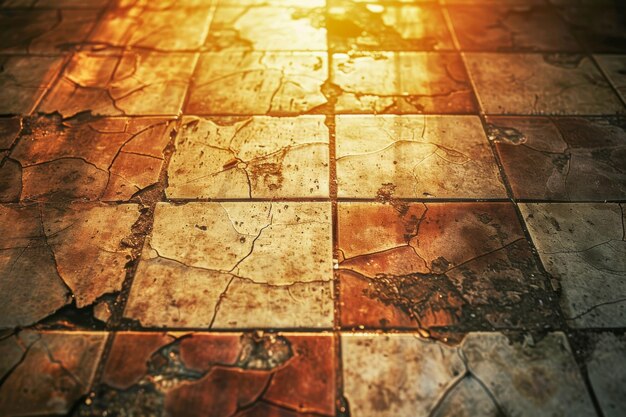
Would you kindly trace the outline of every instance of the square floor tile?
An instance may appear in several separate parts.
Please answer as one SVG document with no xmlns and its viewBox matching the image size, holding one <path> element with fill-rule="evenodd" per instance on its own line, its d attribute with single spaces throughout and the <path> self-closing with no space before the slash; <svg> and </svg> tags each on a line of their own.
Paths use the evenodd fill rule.
<svg viewBox="0 0 626 417">
<path fill-rule="evenodd" d="M 539 272 L 512 205 L 507 203 L 396 203 L 392 206 L 375 203 L 340 203 L 338 209 L 338 245 L 341 256 L 339 264 L 341 323 L 344 328 L 364 327 L 371 328 L 438 328 L 454 326 L 464 329 L 532 327 L 540 328 L 554 322 L 556 316 L 550 298 L 552 294 L 546 287 L 546 277 Z"/>
<path fill-rule="evenodd" d="M 479 118 L 472 116 L 404 116 L 381 115 L 377 116 L 343 115 L 336 118 L 336 148 L 338 193 L 339 197 L 372 198 L 392 188 L 395 197 L 406 198 L 506 198 L 506 193 L 500 177 L 496 163 Z"/>
<path fill-rule="evenodd" d="M 477 6 L 456 6 L 448 8 L 461 48 L 466 51 L 556 51 L 560 52 L 571 51 L 575 52 L 580 50 L 578 43 L 558 14 L 549 7 L 540 7 L 512 5 L 497 5 L 492 4 Z"/>
<path fill-rule="evenodd" d="M 144 326 L 157 327 L 266 328 L 331 327 L 333 322 L 331 216 L 329 203 L 302 203 L 286 202 L 256 203 L 239 202 L 235 203 L 191 203 L 184 205 L 158 204 L 155 214 L 154 231 L 145 248 L 131 291 L 125 317 L 137 320 Z"/>
<path fill-rule="evenodd" d="M 594 56 L 601 68 L 605 73 L 613 86 L 619 93 L 623 101 L 626 101 L 626 55 L 596 55 Z"/>
<path fill-rule="evenodd" d="M 190 95 L 186 110 L 186 114 L 203 114 L 248 115 L 252 114 L 289 115 L 311 112 L 326 103 L 326 99 L 322 92 L 322 86 L 327 78 L 327 54 L 310 52 L 225 52 L 219 53 L 206 53 L 201 55 L 190 90 Z"/>
<path fill-rule="evenodd" d="M 63 59 L 58 57 L 12 56 L 0 56 L 0 114 L 29 114 L 50 86 L 62 67 Z"/>
<path fill-rule="evenodd" d="M 175 142 L 175 150 L 169 165 L 167 195 L 171 198 L 226 198 L 329 197 L 329 133 L 323 116 L 302 116 L 290 118 L 276 118 L 264 116 L 255 116 L 246 118 L 203 118 L 187 117 L 183 119 L 182 128 Z"/>
<path fill-rule="evenodd" d="M 362 50 L 387 51 L 406 51 L 453 50 L 454 46 L 443 15 L 439 6 L 427 3 L 419 4 L 388 4 L 381 2 L 375 4 L 356 2 L 345 0 L 335 0 L 329 2 L 326 24 L 329 32 L 329 48 L 336 52 L 344 52 Z"/>
<path fill-rule="evenodd" d="M 222 5 L 218 6 L 211 24 L 207 45 L 211 50 L 240 49 L 259 51 L 323 51 L 327 50 L 326 31 L 324 23 L 324 7 L 311 7 L 308 2 L 301 2 L 295 7 L 279 7 L 259 4 L 234 6 L 230 5 Z"/>
<path fill-rule="evenodd" d="M 41 112 L 50 113 L 58 112 L 66 118 L 82 112 L 90 112 L 96 115 L 177 115 L 180 111 L 191 74 L 197 59 L 197 54 L 181 53 L 171 53 L 167 54 L 147 51 L 129 50 L 121 52 L 79 52 L 73 56 L 62 77 L 46 97 L 39 109 Z"/>
<path fill-rule="evenodd" d="M 483 110 L 488 114 L 527 114 L 538 115 L 542 114 L 565 115 L 609 115 L 626 111 L 619 98 L 590 59 L 582 55 L 552 54 L 523 54 L 467 53 L 466 57 L 470 74 L 474 81 Z"/>
<path fill-rule="evenodd" d="M 626 198 L 626 175 L 621 167 L 626 156 L 626 125 L 618 119 L 604 118 L 557 118 L 489 117 L 491 139 L 495 141 L 500 158 L 515 197 L 520 199 L 583 201 L 618 200 Z"/>
<path fill-rule="evenodd" d="M 411 416 L 448 416 L 531 415 L 535 416 L 574 415 L 595 416 L 594 407 L 564 333 L 550 333 L 534 343 L 513 342 L 502 333 L 469 333 L 459 346 L 454 347 L 420 338 L 410 334 L 344 334 L 341 339 L 342 351 L 344 393 L 352 415 L 364 417 Z"/>
<path fill-rule="evenodd" d="M 174 128 L 173 120 L 164 118 L 111 118 L 64 120 L 57 116 L 39 116 L 22 119 L 18 142 L 10 154 L 10 159 L 0 169 L 0 176 L 12 176 L 14 180 L 4 185 L 0 184 L 0 201 L 14 202 L 19 201 L 128 201 L 137 193 L 157 182 L 164 162 L 164 150 L 170 140 L 170 135 Z"/>
<path fill-rule="evenodd" d="M 331 80 L 333 84 L 333 94 L 336 98 L 336 110 L 340 113 L 471 113 L 476 111 L 472 89 L 460 56 L 454 53 L 402 52 L 379 52 L 377 53 L 351 55 L 345 54 L 333 54 L 331 69 Z"/>
<path fill-rule="evenodd" d="M 521 204 L 520 207 L 531 236 L 546 269 L 560 286 L 562 294 L 561 305 L 569 324 L 577 328 L 618 327 L 626 327 L 626 246 L 624 225 L 626 221 L 623 209 L 620 204 L 594 203 L 564 204 Z"/>
</svg>

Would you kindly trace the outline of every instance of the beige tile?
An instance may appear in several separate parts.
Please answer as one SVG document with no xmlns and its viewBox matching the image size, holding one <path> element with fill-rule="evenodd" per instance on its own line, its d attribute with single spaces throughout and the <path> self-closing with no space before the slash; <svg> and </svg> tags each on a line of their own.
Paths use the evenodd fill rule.
<svg viewBox="0 0 626 417">
<path fill-rule="evenodd" d="M 206 53 L 201 55 L 190 90 L 190 97 L 185 110 L 187 114 L 209 114 L 248 115 L 253 114 L 290 115 L 310 112 L 326 103 L 326 99 L 321 90 L 323 84 L 328 77 L 326 53 L 302 52 L 247 52 L 226 51 L 219 53 Z"/>
<path fill-rule="evenodd" d="M 501 333 L 469 333 L 458 347 L 450 347 L 438 342 L 428 341 L 409 334 L 346 334 L 342 335 L 342 347 L 344 392 L 353 415 L 364 417 L 389 416 L 439 416 L 450 415 L 461 416 L 516 415 L 548 416 L 563 415 L 595 416 L 594 409 L 564 334 L 551 332 L 541 340 L 530 343 L 512 342 Z"/>
<path fill-rule="evenodd" d="M 227 328 L 256 327 L 331 327 L 333 307 L 331 286 L 332 267 L 330 203 L 236 203 L 191 203 L 179 206 L 162 203 L 157 206 L 153 235 L 147 244 L 131 292 L 125 316 L 139 321 L 145 326 L 203 327 Z"/>
<path fill-rule="evenodd" d="M 506 198 L 506 192 L 500 178 L 496 163 L 478 117 L 468 116 L 358 116 L 346 115 L 337 117 L 336 126 L 338 192 L 340 197 L 352 197 L 371 198 L 390 184 L 395 185 L 394 196 L 402 198 Z"/>
<path fill-rule="evenodd" d="M 531 236 L 546 269 L 554 278 L 562 290 L 561 306 L 570 325 L 578 328 L 613 327 L 624 327 L 626 322 L 626 246 L 624 226 L 625 216 L 621 205 L 604 203 L 552 204 L 521 204 L 520 208 Z"/>
<path fill-rule="evenodd" d="M 287 197 L 327 197 L 329 193 L 329 134 L 323 116 L 303 116 L 292 118 L 279 118 L 256 116 L 249 118 L 184 118 L 182 128 L 176 140 L 174 153 L 169 165 L 167 195 L 171 198 L 264 198 Z"/>
<path fill-rule="evenodd" d="M 595 115 L 624 113 L 625 109 L 617 96 L 590 59 L 581 55 L 553 54 L 521 54 L 467 53 L 466 57 L 469 72 L 474 81 L 483 111 L 488 114 L 514 114 Z"/>
<path fill-rule="evenodd" d="M 46 113 L 58 112 L 66 118 L 81 112 L 90 112 L 96 115 L 176 115 L 180 112 L 187 85 L 197 59 L 197 54 L 171 53 L 167 54 L 147 51 L 129 50 L 121 52 L 79 52 L 73 56 L 62 77 L 44 100 L 39 110 Z"/>
</svg>

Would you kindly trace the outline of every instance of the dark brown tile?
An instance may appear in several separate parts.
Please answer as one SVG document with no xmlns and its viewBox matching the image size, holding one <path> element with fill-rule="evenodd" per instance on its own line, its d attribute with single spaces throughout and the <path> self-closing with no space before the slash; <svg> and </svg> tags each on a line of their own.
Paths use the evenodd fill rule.
<svg viewBox="0 0 626 417">
<path fill-rule="evenodd" d="M 559 12 L 566 23 L 570 26 L 570 30 L 575 34 L 582 44 L 588 51 L 596 53 L 605 52 L 609 52 L 622 53 L 626 52 L 626 6 L 621 2 L 613 2 L 612 4 L 601 6 L 603 7 L 577 7 L 565 6 L 560 8 Z"/>
</svg>

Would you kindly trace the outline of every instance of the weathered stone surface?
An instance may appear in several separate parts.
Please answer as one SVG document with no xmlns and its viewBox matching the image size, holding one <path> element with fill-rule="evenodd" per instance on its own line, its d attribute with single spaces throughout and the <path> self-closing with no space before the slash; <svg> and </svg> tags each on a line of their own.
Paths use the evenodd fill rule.
<svg viewBox="0 0 626 417">
<path fill-rule="evenodd" d="M 468 70 L 472 76 L 483 111 L 488 114 L 510 114 L 533 115 L 549 114 L 556 115 L 609 115 L 617 113 L 624 113 L 626 109 L 618 97 L 591 60 L 583 55 L 559 54 L 524 54 L 466 53 Z"/>
<path fill-rule="evenodd" d="M 51 332 L 37 333 L 30 331 L 24 331 L 1 342 L 3 346 L 12 345 L 22 351 L 19 358 L 14 355 L 1 357 L 2 368 L 8 367 L 12 369 L 4 376 L 0 390 L 0 410 L 3 416 L 48 415 L 66 415 L 82 395 L 87 394 L 95 374 L 97 365 L 103 350 L 107 335 L 106 333 L 75 332 Z"/>
<path fill-rule="evenodd" d="M 521 204 L 520 208 L 529 231 L 545 267 L 562 290 L 561 305 L 570 325 L 581 328 L 592 327 L 624 327 L 626 323 L 626 263 L 625 216 L 621 204 L 591 203 L 569 204 Z"/>
<path fill-rule="evenodd" d="M 116 116 L 121 115 L 177 115 L 180 111 L 191 74 L 197 59 L 197 55 L 188 53 L 164 53 L 141 50 L 95 52 L 83 51 L 73 55 L 61 78 L 46 97 L 39 110 L 46 113 L 58 112 L 66 118 L 82 112 L 90 112 L 96 115 Z"/>
<path fill-rule="evenodd" d="M 418 416 L 445 415 L 446 410 L 453 410 L 453 415 L 525 415 L 542 416 L 565 415 L 596 416 L 594 409 L 564 335 L 560 333 L 550 333 L 541 340 L 531 344 L 511 343 L 504 335 L 497 333 L 469 333 L 459 347 L 451 347 L 406 334 L 370 335 L 344 334 L 342 338 L 344 392 L 353 416 Z M 461 402 L 464 396 L 471 396 L 470 402 Z"/>
<path fill-rule="evenodd" d="M 542 328 L 556 319 L 551 292 L 545 288 L 545 277 L 539 272 L 512 205 L 503 203 L 473 203 L 457 204 L 447 203 L 409 204 L 396 202 L 391 205 L 372 203 L 340 203 L 338 210 L 338 232 L 341 323 L 343 327 L 394 328 L 423 328 L 459 327 L 463 329 L 533 327 Z"/>
<path fill-rule="evenodd" d="M 624 396 L 624 386 L 626 386 L 626 339 L 623 335 L 619 336 L 609 333 L 600 333 L 594 343 L 593 351 L 586 364 L 589 377 L 594 393 L 599 403 L 603 413 L 607 417 L 617 417 L 621 415 L 626 408 L 626 399 Z"/>
<path fill-rule="evenodd" d="M 335 367 L 334 344 L 332 336 L 294 334 L 284 335 L 268 333 L 242 334 L 213 334 L 193 333 L 179 337 L 156 333 L 118 333 L 115 338 L 102 380 L 93 401 L 79 410 L 78 415 L 85 416 L 97 415 L 105 410 L 126 415 L 135 413 L 159 416 L 172 415 L 206 416 L 285 415 L 334 415 L 335 385 Z M 248 414 L 257 409 L 259 414 Z"/>
<path fill-rule="evenodd" d="M 496 163 L 478 117 L 464 116 L 366 116 L 347 115 L 336 117 L 336 147 L 338 195 L 342 197 L 372 198 L 384 187 L 394 187 L 394 196 L 402 198 L 504 198 L 506 193 L 500 178 Z"/>
<path fill-rule="evenodd" d="M 619 200 L 626 197 L 626 175 L 622 168 L 626 152 L 626 125 L 617 118 L 559 118 L 489 117 L 490 139 L 494 140 L 503 166 L 515 197 L 521 199 L 563 200 L 576 201 Z"/>
<path fill-rule="evenodd" d="M 175 143 L 175 150 L 169 165 L 167 195 L 171 198 L 258 198 L 287 197 L 324 197 L 329 195 L 329 135 L 323 116 L 302 116 L 294 118 L 278 118 L 255 116 L 248 118 L 199 118 L 187 117 L 183 119 L 182 128 Z"/>
<path fill-rule="evenodd" d="M 370 54 L 334 54 L 332 64 L 330 94 L 336 101 L 336 109 L 338 113 L 471 113 L 476 111 L 472 89 L 460 56 L 454 53 L 400 52 L 378 52 Z M 408 70 L 411 76 L 405 75 Z"/>
<path fill-rule="evenodd" d="M 607 76 L 607 77 L 615 89 L 616 88 L 623 101 L 626 101 L 626 55 L 595 55 L 594 57 Z"/>
<path fill-rule="evenodd" d="M 326 103 L 326 99 L 322 93 L 322 86 L 327 78 L 327 53 L 281 52 L 245 52 L 225 51 L 201 54 L 190 89 L 189 100 L 185 110 L 186 114 L 259 115 L 292 115 L 310 112 Z"/>
<path fill-rule="evenodd" d="M 138 320 L 145 326 L 240 328 L 267 327 L 329 327 L 332 323 L 332 272 L 330 203 L 239 203 L 191 203 L 180 206 L 165 204 L 157 205 L 153 235 L 147 244 L 134 281 L 125 315 Z"/>
</svg>

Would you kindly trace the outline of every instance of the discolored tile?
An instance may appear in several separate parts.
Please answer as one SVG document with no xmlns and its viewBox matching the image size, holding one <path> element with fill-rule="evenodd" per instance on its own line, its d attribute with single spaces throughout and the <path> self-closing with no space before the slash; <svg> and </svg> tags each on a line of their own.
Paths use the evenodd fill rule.
<svg viewBox="0 0 626 417">
<path fill-rule="evenodd" d="M 625 107 L 590 59 L 582 55 L 554 54 L 519 54 L 467 53 L 466 58 L 470 74 L 474 81 L 483 110 L 488 114 L 527 114 L 538 115 L 542 114 L 565 115 L 608 115 L 625 112 Z"/>
<path fill-rule="evenodd" d="M 395 197 L 406 198 L 506 198 L 506 193 L 500 177 L 496 163 L 478 117 L 468 116 L 367 116 L 345 115 L 336 117 L 336 150 L 338 193 L 339 197 L 371 198 L 387 190 L 392 190 Z"/>
<path fill-rule="evenodd" d="M 594 338 L 592 351 L 586 362 L 586 366 L 592 388 L 595 395 L 598 400 L 604 416 L 609 417 L 617 417 L 621 415 L 626 406 L 626 398 L 624 395 L 624 387 L 626 383 L 626 338 L 623 336 L 618 336 L 611 333 L 601 333 L 590 337 Z"/>
<path fill-rule="evenodd" d="M 620 119 L 606 118 L 564 118 L 550 119 L 546 118 L 490 117 L 490 138 L 495 141 L 500 158 L 515 197 L 521 199 L 559 200 L 578 201 L 618 200 L 626 198 L 626 175 L 623 171 L 622 167 L 626 152 L 626 127 Z"/>
<path fill-rule="evenodd" d="M 592 203 L 565 204 L 521 204 L 520 208 L 531 236 L 547 271 L 552 275 L 556 285 L 561 287 L 561 306 L 570 325 L 578 328 L 601 327 L 624 327 L 626 323 L 626 266 L 625 216 L 621 204 Z"/>
<path fill-rule="evenodd" d="M 1 357 L 2 367 L 11 368 L 3 379 L 0 388 L 0 408 L 3 416 L 46 415 L 65 415 L 70 412 L 79 398 L 87 394 L 95 375 L 97 365 L 105 345 L 107 334 L 103 332 L 99 333 L 85 332 L 43 332 L 23 331 L 0 342 L 0 350 L 10 345 L 22 352 L 20 356 Z"/>
<path fill-rule="evenodd" d="M 322 86 L 327 78 L 327 59 L 325 53 L 303 52 L 225 52 L 219 53 L 206 53 L 201 55 L 190 89 L 190 96 L 185 110 L 187 114 L 263 115 L 292 115 L 311 112 L 326 103 L 326 99 L 321 90 Z"/>
<path fill-rule="evenodd" d="M 580 50 L 578 43 L 558 14 L 548 7 L 538 7 L 530 5 L 498 5 L 491 4 L 478 6 L 457 6 L 448 8 L 461 48 L 465 51 L 554 51 L 563 52 L 567 51 L 576 52 Z"/>
<path fill-rule="evenodd" d="M 275 118 L 263 116 L 244 118 L 227 118 L 223 117 L 205 118 L 187 117 L 183 119 L 182 128 L 175 143 L 175 150 L 169 165 L 167 195 L 171 198 L 260 198 L 289 197 L 327 197 L 329 193 L 329 133 L 323 116 L 302 116 L 291 118 Z"/>
<path fill-rule="evenodd" d="M 439 7 L 432 4 L 388 4 L 381 2 L 375 4 L 342 0 L 329 1 L 326 23 L 329 33 L 329 48 L 336 52 L 344 52 L 361 50 L 388 51 L 406 51 L 453 50 L 454 46 L 443 15 Z"/>
<path fill-rule="evenodd" d="M 2 300 L 0 304 L 0 328 L 8 328 L 32 324 L 50 315 L 65 305 L 74 303 L 79 309 L 92 304 L 102 295 L 119 291 L 126 275 L 125 265 L 132 258 L 130 248 L 122 242 L 132 234 L 132 226 L 139 217 L 138 207 L 134 205 L 107 206 L 101 205 L 73 205 L 68 207 L 0 206 L 4 221 L 0 224 L 0 292 Z M 111 224 L 110 218 L 116 218 L 115 223 Z"/>
<path fill-rule="evenodd" d="M 130 294 L 125 316 L 138 321 L 145 326 L 232 328 L 266 328 L 331 327 L 333 320 L 332 285 L 331 216 L 329 203 L 308 203 L 280 202 L 254 203 L 234 202 L 230 203 L 191 203 L 179 206 L 162 203 L 157 205 L 153 235 L 146 245 Z"/>
<path fill-rule="evenodd" d="M 566 4 L 559 8 L 559 12 L 566 23 L 588 51 L 594 53 L 600 53 L 604 52 L 613 53 L 626 53 L 626 9 L 621 2 L 604 2 L 594 1 L 593 4 L 574 5 Z"/>
<path fill-rule="evenodd" d="M 545 277 L 539 272 L 512 205 L 504 203 L 406 203 L 394 201 L 389 205 L 370 203 L 340 203 L 338 209 L 338 247 L 341 254 L 339 265 L 341 323 L 343 327 L 385 328 L 389 327 L 434 329 L 451 326 L 464 329 L 532 327 L 541 328 L 554 322 L 556 318 L 551 292 L 545 288 Z"/>
<path fill-rule="evenodd" d="M 17 165 L 19 198 L 24 201 L 63 201 L 76 200 L 127 201 L 138 192 L 157 182 L 164 160 L 163 152 L 169 141 L 174 125 L 172 121 L 165 118 L 81 118 L 63 121 L 58 115 L 32 117 L 23 120 L 19 141 L 10 154 L 11 161 Z M 14 168 L 5 166 L 0 168 L 0 174 Z"/>
<path fill-rule="evenodd" d="M 230 415 L 237 416 L 253 415 L 291 416 L 334 415 L 335 385 L 335 361 L 333 335 L 278 334 L 258 332 L 254 334 L 223 333 L 219 334 L 193 333 L 178 337 L 171 334 L 149 333 L 118 333 L 115 337 L 101 383 L 92 402 L 79 408 L 78 416 L 100 415 L 101 411 L 116 412 L 122 415 L 139 413 L 155 415 L 218 416 Z"/>
<path fill-rule="evenodd" d="M 594 57 L 607 76 L 610 82 L 620 95 L 623 101 L 626 101 L 626 55 L 595 55 Z"/>
<path fill-rule="evenodd" d="M 198 2 L 198 7 L 182 8 L 164 5 L 144 4 L 133 4 L 123 8 L 112 8 L 104 14 L 88 40 L 92 43 L 108 46 L 144 48 L 161 51 L 192 51 L 199 50 L 207 37 L 209 25 L 213 14 L 210 2 Z"/>
<path fill-rule="evenodd" d="M 469 333 L 458 347 L 452 347 L 436 342 L 421 339 L 411 334 L 364 335 L 342 334 L 342 348 L 344 391 L 352 415 L 367 417 L 395 415 L 428 416 L 455 415 L 459 416 L 518 415 L 548 416 L 565 415 L 595 416 L 594 409 L 564 334 L 552 333 L 533 343 L 512 342 L 501 333 Z"/>
<path fill-rule="evenodd" d="M 346 54 L 334 54 L 332 59 L 330 95 L 336 103 L 335 109 L 340 113 L 471 113 L 476 112 L 473 93 L 462 62 L 459 55 L 452 53 L 404 52 L 380 52 L 376 53 L 350 55 Z"/>
<path fill-rule="evenodd" d="M 37 103 L 51 85 L 53 80 L 61 69 L 63 59 L 58 57 L 12 56 L 0 56 L 0 114 L 30 114 Z"/>
<path fill-rule="evenodd" d="M 171 53 L 167 54 L 155 52 L 134 50 L 128 50 L 120 52 L 79 52 L 73 56 L 61 78 L 43 101 L 39 111 L 47 113 L 59 112 L 65 118 L 84 112 L 90 112 L 95 115 L 177 115 L 180 111 L 189 80 L 197 59 L 197 54 L 181 53 Z"/>
<path fill-rule="evenodd" d="M 248 5 L 241 4 L 237 7 L 232 4 L 218 6 L 212 21 L 206 45 L 210 50 L 219 51 L 226 49 L 240 49 L 258 51 L 323 51 L 327 50 L 326 41 L 326 29 L 324 23 L 324 8 L 310 6 L 308 2 L 301 2 L 291 7 L 280 7 L 259 3 Z"/>
</svg>

